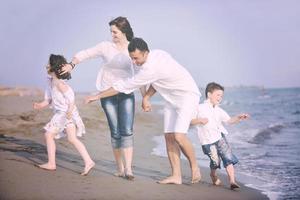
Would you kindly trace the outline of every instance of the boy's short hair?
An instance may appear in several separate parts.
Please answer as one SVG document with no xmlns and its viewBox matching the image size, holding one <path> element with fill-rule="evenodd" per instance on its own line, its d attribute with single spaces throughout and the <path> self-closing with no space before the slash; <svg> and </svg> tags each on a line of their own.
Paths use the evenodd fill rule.
<svg viewBox="0 0 300 200">
<path fill-rule="evenodd" d="M 129 52 L 133 52 L 137 49 L 143 52 L 148 51 L 149 53 L 149 49 L 147 43 L 141 38 L 133 38 L 130 42 L 128 46 L 128 50 Z"/>
<path fill-rule="evenodd" d="M 62 70 L 63 64 L 67 64 L 67 62 L 65 58 L 61 55 L 57 55 L 51 54 L 49 58 L 50 72 L 54 72 L 58 79 L 67 79 L 67 80 L 71 79 L 71 74 L 68 72 L 64 74 L 61 74 Z"/>
<path fill-rule="evenodd" d="M 216 90 L 220 90 L 224 91 L 224 87 L 217 83 L 213 82 L 209 83 L 208 83 L 205 90 L 206 99 L 208 96 L 208 92 L 212 93 L 212 92 Z"/>
</svg>

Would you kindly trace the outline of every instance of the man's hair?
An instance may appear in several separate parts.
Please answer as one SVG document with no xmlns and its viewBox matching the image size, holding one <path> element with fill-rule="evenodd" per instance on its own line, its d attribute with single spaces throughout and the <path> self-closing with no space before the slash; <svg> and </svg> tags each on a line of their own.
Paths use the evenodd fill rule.
<svg viewBox="0 0 300 200">
<path fill-rule="evenodd" d="M 220 90 L 224 91 L 224 87 L 217 83 L 213 82 L 209 83 L 208 83 L 205 90 L 206 99 L 208 96 L 208 92 L 212 93 L 216 90 Z"/>
<path fill-rule="evenodd" d="M 133 52 L 137 49 L 143 52 L 148 51 L 149 53 L 149 49 L 147 43 L 141 38 L 133 38 L 130 42 L 128 46 L 128 50 L 129 52 Z"/>
<path fill-rule="evenodd" d="M 131 41 L 134 36 L 134 34 L 130 24 L 126 17 L 120 17 L 122 16 L 118 17 L 109 22 L 109 24 L 110 26 L 115 25 L 121 32 L 125 34 L 128 41 Z"/>
<path fill-rule="evenodd" d="M 50 72 L 54 72 L 58 79 L 67 79 L 67 80 L 71 79 L 71 74 L 68 72 L 64 74 L 61 74 L 62 70 L 63 64 L 67 64 L 67 63 L 66 59 L 62 56 L 61 55 L 57 55 L 51 54 L 49 58 Z"/>
</svg>

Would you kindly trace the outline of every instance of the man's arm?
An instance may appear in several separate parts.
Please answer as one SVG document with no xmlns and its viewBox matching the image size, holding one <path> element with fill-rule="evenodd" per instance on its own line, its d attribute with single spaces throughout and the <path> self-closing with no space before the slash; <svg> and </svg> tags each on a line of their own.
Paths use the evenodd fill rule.
<svg viewBox="0 0 300 200">
<path fill-rule="evenodd" d="M 94 101 L 98 100 L 102 98 L 113 96 L 119 93 L 119 91 L 118 91 L 111 87 L 111 88 L 108 89 L 104 91 L 97 93 L 99 94 L 87 96 L 85 99 L 85 103 L 88 104 L 86 103 L 90 103 Z"/>
<path fill-rule="evenodd" d="M 150 99 L 156 92 L 156 91 L 151 84 L 150 86 L 143 98 L 142 103 L 142 107 L 145 112 L 148 112 L 152 110 L 152 105 L 151 107 Z"/>
</svg>

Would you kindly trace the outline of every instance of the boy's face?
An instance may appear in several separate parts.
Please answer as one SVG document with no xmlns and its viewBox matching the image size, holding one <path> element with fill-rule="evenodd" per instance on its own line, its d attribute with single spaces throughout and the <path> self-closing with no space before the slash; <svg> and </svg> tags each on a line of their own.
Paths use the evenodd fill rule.
<svg viewBox="0 0 300 200">
<path fill-rule="evenodd" d="M 214 90 L 212 93 L 208 92 L 208 97 L 209 101 L 214 105 L 212 106 L 219 105 L 221 103 L 223 96 L 224 93 L 223 90 Z"/>
</svg>

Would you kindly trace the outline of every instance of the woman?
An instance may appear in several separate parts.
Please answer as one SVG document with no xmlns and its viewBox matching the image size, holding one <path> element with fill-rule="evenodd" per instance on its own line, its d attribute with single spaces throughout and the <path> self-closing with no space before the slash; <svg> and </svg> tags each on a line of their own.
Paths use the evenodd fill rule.
<svg viewBox="0 0 300 200">
<path fill-rule="evenodd" d="M 84 61 L 92 58 L 101 57 L 103 60 L 103 64 L 98 74 L 96 86 L 99 91 L 105 90 L 111 87 L 113 83 L 119 80 L 128 78 L 133 75 L 133 71 L 130 57 L 127 50 L 129 42 L 133 37 L 133 31 L 126 17 L 118 17 L 117 18 L 109 22 L 110 29 L 112 38 L 112 42 L 106 41 L 100 43 L 94 47 L 78 52 L 69 64 L 64 65 L 63 70 L 64 73 L 69 72 L 78 64 Z M 113 175 L 120 177 L 125 177 L 130 180 L 134 179 L 132 171 L 133 141 L 133 127 L 135 98 L 133 93 L 129 94 L 120 93 L 116 95 L 101 100 L 101 105 L 106 115 L 110 129 L 111 135 L 111 142 L 118 171 Z"/>
</svg>

